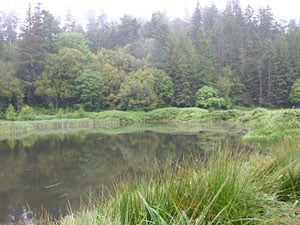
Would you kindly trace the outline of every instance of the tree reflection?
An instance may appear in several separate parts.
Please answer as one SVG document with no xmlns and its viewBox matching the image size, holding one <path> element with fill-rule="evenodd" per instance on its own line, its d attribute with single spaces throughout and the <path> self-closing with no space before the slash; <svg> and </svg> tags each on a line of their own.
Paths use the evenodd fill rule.
<svg viewBox="0 0 300 225">
<path fill-rule="evenodd" d="M 122 177 L 126 177 L 129 173 L 143 174 L 150 164 L 154 162 L 161 163 L 169 159 L 176 161 L 183 159 L 185 155 L 201 153 L 199 138 L 199 133 L 185 133 L 167 134 L 148 131 L 120 134 L 84 133 L 53 134 L 44 136 L 35 136 L 13 141 L 7 140 L 0 142 L 0 222 L 4 221 L 7 216 L 18 216 L 13 214 L 15 208 L 19 208 L 27 204 L 38 214 L 42 206 L 54 216 L 66 213 L 66 201 L 70 200 L 73 210 L 79 209 L 79 198 L 91 188 L 96 191 L 111 190 L 114 182 Z M 15 211 L 20 213 L 20 209 Z"/>
</svg>

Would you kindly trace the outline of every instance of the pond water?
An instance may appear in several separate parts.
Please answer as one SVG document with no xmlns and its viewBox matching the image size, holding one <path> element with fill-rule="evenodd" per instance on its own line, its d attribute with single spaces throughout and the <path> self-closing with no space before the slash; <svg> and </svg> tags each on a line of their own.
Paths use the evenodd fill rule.
<svg viewBox="0 0 300 225">
<path fill-rule="evenodd" d="M 0 224 L 21 221 L 31 221 L 32 214 L 38 218 L 43 210 L 56 218 L 68 214 L 68 204 L 74 213 L 78 210 L 81 198 L 91 190 L 95 193 L 109 192 L 117 180 L 129 174 L 139 175 L 144 173 L 148 164 L 155 162 L 161 163 L 168 159 L 181 161 L 185 156 L 192 154 L 202 154 L 214 137 L 222 136 L 224 139 L 224 133 L 221 129 L 217 128 L 209 133 L 203 129 L 166 133 L 159 131 L 152 131 L 145 129 L 139 130 L 135 132 L 125 133 L 106 134 L 101 131 L 78 131 L 63 133 L 41 134 L 33 134 L 23 138 L 7 139 L 0 141 Z"/>
</svg>

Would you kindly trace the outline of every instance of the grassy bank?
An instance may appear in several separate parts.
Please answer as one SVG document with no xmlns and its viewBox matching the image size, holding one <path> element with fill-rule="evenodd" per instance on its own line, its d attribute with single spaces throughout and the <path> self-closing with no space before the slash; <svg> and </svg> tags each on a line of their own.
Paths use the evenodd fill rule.
<svg viewBox="0 0 300 225">
<path fill-rule="evenodd" d="M 218 145 L 203 158 L 197 158 L 187 159 L 183 165 L 175 162 L 166 162 L 165 169 L 151 167 L 147 175 L 132 182 L 124 181 L 118 182 L 111 196 L 101 197 L 95 196 L 83 203 L 81 211 L 77 213 L 70 211 L 70 215 L 61 220 L 57 224 L 73 225 L 78 224 L 209 224 L 300 224 L 300 210 L 299 206 L 300 192 L 300 155 L 299 151 L 300 141 L 300 110 L 296 109 L 274 110 L 265 109 L 209 111 L 196 108 L 167 108 L 146 112 L 131 112 L 109 111 L 97 113 L 80 112 L 83 118 L 68 118 L 65 114 L 45 120 L 6 122 L 1 122 L 0 131 L 7 130 L 7 133 L 14 133 L 13 129 L 20 129 L 15 133 L 47 129 L 69 129 L 85 127 L 121 127 L 127 129 L 129 125 L 159 123 L 188 124 L 189 130 L 197 123 L 208 123 L 223 122 L 232 124 L 245 129 L 242 141 L 248 145 L 259 147 L 259 151 L 251 151 L 238 146 L 232 148 L 223 144 Z M 45 222 L 50 223 L 49 219 Z"/>
<path fill-rule="evenodd" d="M 262 146 L 263 147 L 269 146 L 273 144 L 276 144 L 282 140 L 287 137 L 295 137 L 295 138 L 300 136 L 300 110 L 298 109 L 271 110 L 268 110 L 259 108 L 251 111 L 247 111 L 242 117 L 239 117 L 237 121 L 244 125 L 246 127 L 250 127 L 251 130 L 243 139 L 244 142 Z"/>
<path fill-rule="evenodd" d="M 96 113 L 89 113 L 82 110 L 74 112 L 68 113 L 60 111 L 54 115 L 50 115 L 36 114 L 33 120 L 27 121 L 0 121 L 0 135 L 9 134 L 18 134 L 44 130 L 71 129 L 95 127 L 102 127 L 106 128 L 117 127 L 125 127 L 129 125 L 160 124 L 169 123 L 178 124 L 187 123 L 191 124 L 200 123 L 228 123 L 242 127 L 250 131 L 242 140 L 246 143 L 258 145 L 263 143 L 268 144 L 282 140 L 286 136 L 300 136 L 300 109 L 270 110 L 259 108 L 248 110 L 229 110 L 209 111 L 204 109 L 194 108 L 164 108 L 148 112 L 139 112 L 107 111 Z"/>
<path fill-rule="evenodd" d="M 275 148 L 262 156 L 257 153 L 251 153 L 238 149 L 231 149 L 226 145 L 216 146 L 215 152 L 200 161 L 196 158 L 191 159 L 182 165 L 167 162 L 164 169 L 153 169 L 144 177 L 130 184 L 125 181 L 119 183 L 115 194 L 100 201 L 87 201 L 78 215 L 70 215 L 58 223 L 67 225 L 100 224 L 221 224 L 300 224 L 300 210 L 298 201 L 300 196 L 300 169 L 299 165 L 300 155 L 298 149 L 300 141 L 293 139 L 287 139 Z"/>
<path fill-rule="evenodd" d="M 243 142 L 261 147 L 268 146 L 262 153 L 250 152 L 240 148 L 232 149 L 225 145 L 216 146 L 214 153 L 201 159 L 195 158 L 182 165 L 166 167 L 162 173 L 159 169 L 152 171 L 143 179 L 139 180 L 132 184 L 121 182 L 114 195 L 96 203 L 92 208 L 84 207 L 78 216 L 67 216 L 60 224 L 180 224 L 300 224 L 300 210 L 299 206 L 300 190 L 300 156 L 298 148 L 300 141 L 294 137 L 299 136 L 299 110 L 292 109 L 286 110 L 274 110 L 256 109 L 247 111 L 243 110 L 220 111 L 210 112 L 199 109 L 176 109 L 170 108 L 157 110 L 143 115 L 144 119 L 139 121 L 164 122 L 188 122 L 203 121 L 208 122 L 225 121 L 241 125 L 250 130 L 243 138 Z"/>
<path fill-rule="evenodd" d="M 37 114 L 29 120 L 15 121 L 0 121 L 0 136 L 9 135 L 22 134 L 30 132 L 39 132 L 42 130 L 55 130 L 72 129 L 96 127 L 104 128 L 121 127 L 128 127 L 128 125 L 136 125 L 154 123 L 172 123 L 191 122 L 191 119 L 195 120 L 196 118 L 204 115 L 208 111 L 199 109 L 190 109 L 169 108 L 165 109 L 162 109 L 149 112 L 133 112 L 115 111 L 117 110 L 94 113 L 89 113 L 81 110 L 76 112 L 68 113 L 63 113 L 60 111 L 54 115 Z M 204 118 L 200 121 L 204 121 Z"/>
<path fill-rule="evenodd" d="M 95 127 L 110 128 L 117 127 L 121 126 L 121 122 L 119 119 L 115 118 L 91 119 L 89 118 L 84 118 L 80 119 L 61 119 L 30 121 L 23 121 L 1 122 L 0 125 L 0 136 L 3 138 L 13 135 L 20 135 L 32 132 L 39 132 L 55 130 L 66 130 L 82 128 Z"/>
</svg>

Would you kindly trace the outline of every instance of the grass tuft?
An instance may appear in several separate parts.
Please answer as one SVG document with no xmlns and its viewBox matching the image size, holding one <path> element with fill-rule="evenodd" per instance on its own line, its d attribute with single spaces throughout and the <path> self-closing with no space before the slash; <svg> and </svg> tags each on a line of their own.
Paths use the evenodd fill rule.
<svg viewBox="0 0 300 225">
<path fill-rule="evenodd" d="M 91 209 L 82 211 L 77 217 L 67 217 L 60 223 L 69 225 L 78 224 L 156 224 L 160 225 L 173 224 L 199 225 L 214 224 L 300 224 L 299 211 L 299 175 L 300 167 L 297 163 L 300 159 L 300 154 L 297 148 L 300 142 L 293 139 L 286 139 L 281 145 L 266 154 L 250 153 L 240 148 L 237 150 L 231 149 L 225 144 L 217 145 L 213 153 L 200 160 L 194 158 L 182 164 L 167 162 L 164 168 L 156 167 L 142 178 L 138 179 L 133 183 L 121 182 L 116 190 L 115 195 L 109 197 L 97 204 Z"/>
</svg>

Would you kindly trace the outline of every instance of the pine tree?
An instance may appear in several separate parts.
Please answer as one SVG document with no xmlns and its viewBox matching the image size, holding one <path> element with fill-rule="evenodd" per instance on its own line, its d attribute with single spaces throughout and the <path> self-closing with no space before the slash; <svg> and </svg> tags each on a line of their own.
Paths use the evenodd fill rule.
<svg viewBox="0 0 300 225">
<path fill-rule="evenodd" d="M 59 30 L 58 24 L 50 12 L 41 9 L 41 3 L 38 3 L 35 8 L 34 12 L 32 14 L 32 9 L 30 4 L 27 13 L 26 23 L 22 28 L 21 39 L 18 46 L 18 67 L 17 76 L 22 82 L 23 86 L 23 90 L 26 104 L 30 105 L 34 100 L 34 82 L 40 79 L 42 73 L 44 69 L 45 62 L 45 58 L 48 53 L 53 51 L 54 42 Z"/>
</svg>

